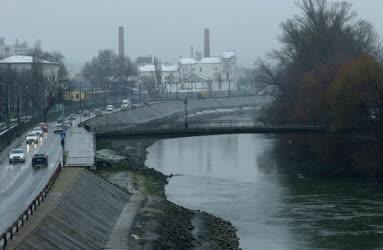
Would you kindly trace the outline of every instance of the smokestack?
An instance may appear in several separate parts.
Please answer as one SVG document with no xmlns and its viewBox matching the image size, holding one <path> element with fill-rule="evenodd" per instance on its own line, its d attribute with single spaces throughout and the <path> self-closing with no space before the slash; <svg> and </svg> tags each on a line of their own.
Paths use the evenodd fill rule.
<svg viewBox="0 0 383 250">
<path fill-rule="evenodd" d="M 124 29 L 121 25 L 119 28 L 119 56 L 120 58 L 124 58 L 125 57 L 125 53 L 124 38 Z"/>
<path fill-rule="evenodd" d="M 205 29 L 204 32 L 204 57 L 210 57 L 210 40 L 209 29 Z"/>
</svg>

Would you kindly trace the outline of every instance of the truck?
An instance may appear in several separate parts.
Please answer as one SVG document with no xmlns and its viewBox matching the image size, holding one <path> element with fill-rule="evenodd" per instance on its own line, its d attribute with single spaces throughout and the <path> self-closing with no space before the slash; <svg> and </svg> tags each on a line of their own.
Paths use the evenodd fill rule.
<svg viewBox="0 0 383 250">
<path fill-rule="evenodd" d="M 121 110 L 126 110 L 130 108 L 130 105 L 131 103 L 129 99 L 123 99 L 122 102 L 121 106 Z"/>
</svg>

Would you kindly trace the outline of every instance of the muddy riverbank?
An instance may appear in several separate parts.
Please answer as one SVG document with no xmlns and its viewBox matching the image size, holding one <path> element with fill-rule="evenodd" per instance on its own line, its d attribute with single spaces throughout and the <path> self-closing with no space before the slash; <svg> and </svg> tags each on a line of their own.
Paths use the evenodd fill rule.
<svg viewBox="0 0 383 250">
<path fill-rule="evenodd" d="M 207 213 L 201 211 L 191 210 L 185 208 L 168 201 L 165 192 L 165 187 L 172 176 L 167 176 L 155 170 L 145 166 L 145 162 L 147 154 L 147 148 L 156 142 L 153 140 L 102 140 L 97 142 L 97 149 L 102 152 L 103 163 L 98 168 L 98 174 L 107 178 L 112 182 L 129 191 L 134 197 L 138 197 L 140 203 L 139 208 L 132 227 L 127 234 L 129 237 L 129 246 L 133 249 L 239 249 L 239 240 L 236 234 L 236 228 L 229 222 Z M 128 183 L 126 179 L 130 179 L 132 183 Z"/>
</svg>

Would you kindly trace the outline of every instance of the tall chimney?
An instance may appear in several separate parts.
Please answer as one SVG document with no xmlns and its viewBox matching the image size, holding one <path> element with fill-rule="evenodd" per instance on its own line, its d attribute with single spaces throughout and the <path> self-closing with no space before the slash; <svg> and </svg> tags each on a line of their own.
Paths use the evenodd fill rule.
<svg viewBox="0 0 383 250">
<path fill-rule="evenodd" d="M 209 29 L 205 29 L 204 32 L 204 57 L 210 57 L 210 40 Z"/>
<path fill-rule="evenodd" d="M 121 25 L 119 28 L 119 56 L 120 58 L 124 58 L 125 57 L 125 53 L 124 38 L 124 29 Z"/>
</svg>

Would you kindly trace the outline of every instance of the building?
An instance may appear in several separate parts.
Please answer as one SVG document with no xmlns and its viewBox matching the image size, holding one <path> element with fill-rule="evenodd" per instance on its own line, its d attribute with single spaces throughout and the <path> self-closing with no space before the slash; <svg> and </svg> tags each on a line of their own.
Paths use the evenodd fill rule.
<svg viewBox="0 0 383 250">
<path fill-rule="evenodd" d="M 236 85 L 238 81 L 238 73 L 236 52 L 232 51 L 224 51 L 220 57 L 204 57 L 199 59 L 195 58 L 184 58 L 180 57 L 177 65 L 165 64 L 161 65 L 160 69 L 161 79 L 163 85 L 178 83 L 197 83 L 195 82 L 204 83 L 226 83 Z M 138 65 L 139 78 L 141 82 L 154 82 L 158 84 L 154 64 L 150 64 Z"/>
<path fill-rule="evenodd" d="M 137 56 L 136 62 L 137 66 L 141 66 L 149 64 L 153 64 L 153 59 L 151 55 L 148 56 L 138 57 Z"/>
<path fill-rule="evenodd" d="M 2 59 L 4 60 L 0 60 L 0 69 L 3 70 L 10 70 L 16 72 L 32 71 L 33 58 L 30 56 L 19 56 L 15 55 Z M 42 70 L 44 77 L 58 76 L 59 66 L 57 63 L 55 63 L 44 60 L 40 60 L 39 62 L 42 66 Z"/>
<path fill-rule="evenodd" d="M 4 41 L 5 40 L 1 38 L 0 41 L 0 59 L 14 55 L 19 55 L 23 56 L 27 55 L 30 51 L 30 49 L 26 41 L 22 43 L 18 43 L 18 41 L 16 41 L 16 43 L 12 45 L 6 45 Z"/>
<path fill-rule="evenodd" d="M 236 82 L 238 78 L 237 67 L 237 59 L 236 55 L 234 51 L 224 51 L 221 57 L 204 57 L 199 59 L 193 58 L 179 58 L 179 69 L 180 79 L 182 82 L 197 81 L 229 81 Z"/>
<path fill-rule="evenodd" d="M 178 82 L 178 65 L 164 64 L 160 66 L 160 70 L 161 80 L 162 84 L 170 84 Z M 138 70 L 139 74 L 139 79 L 143 82 L 147 82 L 151 81 L 153 82 L 158 82 L 157 80 L 155 66 L 154 64 L 146 64 L 148 65 L 139 66 Z"/>
</svg>

